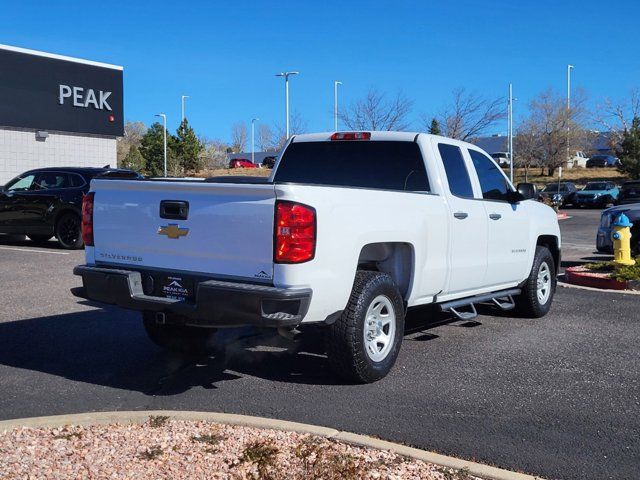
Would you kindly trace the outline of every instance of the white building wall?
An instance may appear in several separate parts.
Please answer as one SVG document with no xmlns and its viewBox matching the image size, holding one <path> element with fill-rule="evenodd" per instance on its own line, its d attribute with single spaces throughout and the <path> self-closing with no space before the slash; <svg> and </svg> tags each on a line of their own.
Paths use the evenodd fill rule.
<svg viewBox="0 0 640 480">
<path fill-rule="evenodd" d="M 116 167 L 117 159 L 115 138 L 92 135 L 50 131 L 48 138 L 42 140 L 36 138 L 36 130 L 5 127 L 0 127 L 0 185 L 4 185 L 8 181 L 23 172 L 35 168 L 63 166 L 102 167 L 106 165 Z"/>
</svg>

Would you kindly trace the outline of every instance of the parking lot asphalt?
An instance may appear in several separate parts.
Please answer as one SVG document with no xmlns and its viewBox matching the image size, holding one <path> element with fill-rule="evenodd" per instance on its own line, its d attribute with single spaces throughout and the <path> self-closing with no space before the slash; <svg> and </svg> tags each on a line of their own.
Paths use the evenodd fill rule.
<svg viewBox="0 0 640 480">
<path fill-rule="evenodd" d="M 568 208 L 560 211 L 567 214 L 570 218 L 564 220 L 560 220 L 560 224 L 563 240 L 563 250 L 562 255 L 564 267 L 587 261 L 604 260 L 612 258 L 612 255 L 602 254 L 597 252 L 595 246 L 597 229 L 602 211 L 601 209 L 590 209 Z"/>
<path fill-rule="evenodd" d="M 512 318 L 488 308 L 473 322 L 457 322 L 428 308 L 410 312 L 405 340 L 397 365 L 388 377 L 372 385 L 343 385 L 329 373 L 323 355 L 267 333 L 250 330 L 224 330 L 225 358 L 189 358 L 163 352 L 147 339 L 137 314 L 116 308 L 103 308 L 76 300 L 68 291 L 79 283 L 70 270 L 83 261 L 83 253 L 61 251 L 52 243 L 46 247 L 0 239 L 0 284 L 3 290 L 0 311 L 0 419 L 92 411 L 164 409 L 223 411 L 310 423 L 376 436 L 447 454 L 551 478 L 576 479 L 638 479 L 640 451 L 640 345 L 639 297 L 560 288 L 549 315 L 539 320 Z M 574 255 L 590 256 L 598 217 L 594 211 L 568 211 L 574 218 L 562 222 L 565 245 L 576 244 Z"/>
</svg>

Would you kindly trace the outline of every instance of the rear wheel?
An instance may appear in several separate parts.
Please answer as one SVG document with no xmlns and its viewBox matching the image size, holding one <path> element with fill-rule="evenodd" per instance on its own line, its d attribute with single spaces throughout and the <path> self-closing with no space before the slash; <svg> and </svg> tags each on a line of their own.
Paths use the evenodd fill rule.
<svg viewBox="0 0 640 480">
<path fill-rule="evenodd" d="M 538 318 L 547 314 L 551 306 L 556 287 L 556 268 L 553 256 L 549 250 L 543 246 L 537 246 L 533 264 L 529 277 L 525 282 L 522 288 L 522 293 L 515 298 L 516 307 L 518 312 L 526 317 L 533 318 Z"/>
<path fill-rule="evenodd" d="M 404 307 L 402 298 L 397 287 L 389 275 L 380 272 L 358 271 L 347 307 L 337 321 L 328 327 L 326 349 L 330 365 L 337 374 L 350 381 L 361 383 L 370 383 L 385 377 L 393 366 L 399 353 L 404 332 Z"/>
<path fill-rule="evenodd" d="M 60 245 L 65 249 L 78 249 L 83 247 L 83 241 L 81 233 L 81 221 L 79 216 L 74 213 L 66 213 L 61 216 L 56 223 L 55 228 L 55 235 Z"/>
<path fill-rule="evenodd" d="M 40 244 L 44 243 L 51 239 L 52 235 L 28 235 L 28 237 L 31 241 L 35 243 Z"/>
<path fill-rule="evenodd" d="M 200 355 L 214 351 L 214 346 L 213 341 L 217 330 L 209 328 L 167 324 L 157 324 L 155 312 L 143 312 L 142 317 L 145 330 L 151 341 L 160 347 L 170 351 Z"/>
</svg>

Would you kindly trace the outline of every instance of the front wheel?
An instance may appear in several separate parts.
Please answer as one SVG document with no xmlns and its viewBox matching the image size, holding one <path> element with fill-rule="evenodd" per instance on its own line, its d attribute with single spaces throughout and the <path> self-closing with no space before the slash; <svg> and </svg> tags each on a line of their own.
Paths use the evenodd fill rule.
<svg viewBox="0 0 640 480">
<path fill-rule="evenodd" d="M 79 216 L 74 213 L 64 213 L 57 221 L 55 227 L 55 235 L 60 245 L 65 249 L 78 249 L 83 247 L 83 241 L 81 233 L 81 221 Z"/>
<path fill-rule="evenodd" d="M 532 268 L 529 276 L 522 287 L 522 293 L 515 298 L 516 310 L 525 317 L 534 318 L 542 317 L 547 314 L 550 309 L 556 287 L 556 268 L 554 259 L 549 249 L 543 246 L 537 246 Z"/>
<path fill-rule="evenodd" d="M 326 349 L 330 366 L 337 374 L 350 381 L 358 383 L 372 383 L 386 376 L 393 366 L 399 353 L 404 332 L 404 307 L 402 298 L 397 287 L 390 276 L 384 273 L 369 271 L 358 271 L 354 283 L 348 305 L 336 322 L 328 327 Z"/>
<path fill-rule="evenodd" d="M 216 331 L 215 329 L 209 328 L 157 323 L 155 313 L 145 311 L 142 315 L 143 323 L 146 333 L 153 343 L 164 349 L 174 352 L 201 355 L 212 352 L 214 348 L 213 342 Z"/>
</svg>

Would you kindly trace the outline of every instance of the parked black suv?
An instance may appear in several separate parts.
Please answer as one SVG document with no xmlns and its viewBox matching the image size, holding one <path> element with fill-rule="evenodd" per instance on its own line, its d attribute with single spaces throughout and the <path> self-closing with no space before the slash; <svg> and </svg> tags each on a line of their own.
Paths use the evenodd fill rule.
<svg viewBox="0 0 640 480">
<path fill-rule="evenodd" d="M 634 181 L 628 181 L 623 183 L 621 187 L 617 202 L 618 205 L 637 203 L 640 203 L 640 180 L 636 180 Z"/>
<path fill-rule="evenodd" d="M 46 242 L 54 235 L 64 249 L 75 249 L 83 247 L 81 232 L 81 209 L 83 196 L 88 192 L 90 181 L 97 176 L 124 178 L 142 178 L 134 171 L 105 168 L 65 168 L 46 168 L 28 171 L 8 182 L 4 187 L 0 186 L 0 233 L 27 235 L 33 242 Z"/>
</svg>

